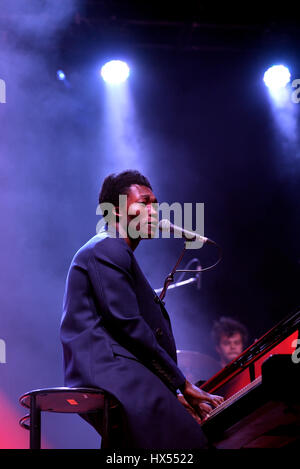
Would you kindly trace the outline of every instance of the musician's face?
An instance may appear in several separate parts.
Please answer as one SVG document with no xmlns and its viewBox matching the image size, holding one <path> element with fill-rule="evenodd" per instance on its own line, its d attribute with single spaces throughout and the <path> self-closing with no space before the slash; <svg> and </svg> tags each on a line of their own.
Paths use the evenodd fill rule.
<svg viewBox="0 0 300 469">
<path fill-rule="evenodd" d="M 156 198 L 151 189 L 146 186 L 142 186 L 135 184 L 130 187 L 127 197 L 127 213 L 128 233 L 130 237 L 131 230 L 133 230 L 132 238 L 153 238 L 157 229 L 158 219 L 158 203 Z"/>
<path fill-rule="evenodd" d="M 220 356 L 223 363 L 228 363 L 235 359 L 239 355 L 243 352 L 243 344 L 242 335 L 238 332 L 230 336 L 224 335 L 223 333 L 219 344 L 216 348 Z"/>
</svg>

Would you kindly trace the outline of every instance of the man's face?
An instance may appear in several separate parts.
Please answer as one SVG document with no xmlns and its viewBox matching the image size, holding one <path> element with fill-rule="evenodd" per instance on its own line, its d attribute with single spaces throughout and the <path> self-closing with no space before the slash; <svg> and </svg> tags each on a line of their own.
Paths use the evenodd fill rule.
<svg viewBox="0 0 300 469">
<path fill-rule="evenodd" d="M 230 336 L 223 334 L 221 335 L 221 339 L 219 344 L 216 349 L 220 356 L 223 363 L 229 363 L 239 355 L 243 352 L 243 342 L 241 333 L 237 332 Z"/>
<path fill-rule="evenodd" d="M 157 228 L 158 220 L 158 203 L 156 198 L 150 188 L 134 184 L 131 186 L 127 195 L 127 215 L 128 233 L 130 237 L 135 238 L 139 237 L 147 239 L 154 237 Z M 123 215 L 123 220 L 126 220 Z"/>
</svg>

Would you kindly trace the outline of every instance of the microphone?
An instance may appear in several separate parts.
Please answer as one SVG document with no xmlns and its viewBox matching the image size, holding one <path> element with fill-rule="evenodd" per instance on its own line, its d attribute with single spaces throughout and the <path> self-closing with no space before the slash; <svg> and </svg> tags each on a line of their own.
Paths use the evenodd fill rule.
<svg viewBox="0 0 300 469">
<path fill-rule="evenodd" d="M 196 233 L 185 229 L 173 224 L 168 220 L 164 219 L 159 222 L 159 229 L 162 231 L 167 231 L 181 236 L 185 238 L 186 240 L 191 241 L 199 241 L 205 244 L 206 242 L 215 244 L 213 241 L 206 237 L 200 235 Z"/>
</svg>

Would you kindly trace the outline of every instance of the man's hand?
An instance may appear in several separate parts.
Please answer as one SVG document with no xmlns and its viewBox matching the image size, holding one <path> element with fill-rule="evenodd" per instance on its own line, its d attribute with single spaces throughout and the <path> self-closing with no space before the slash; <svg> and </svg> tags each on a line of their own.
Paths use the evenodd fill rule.
<svg viewBox="0 0 300 469">
<path fill-rule="evenodd" d="M 216 407 L 224 401 L 224 398 L 220 396 L 210 394 L 202 390 L 186 380 L 185 385 L 183 390 L 182 388 L 182 399 L 179 393 L 178 398 L 181 402 L 195 419 L 199 423 L 203 422 L 208 416 L 212 409 Z"/>
<path fill-rule="evenodd" d="M 177 394 L 177 397 L 180 402 L 190 414 L 197 422 L 199 424 L 201 423 L 201 419 L 194 409 L 186 400 L 183 395 L 184 394 Z"/>
</svg>

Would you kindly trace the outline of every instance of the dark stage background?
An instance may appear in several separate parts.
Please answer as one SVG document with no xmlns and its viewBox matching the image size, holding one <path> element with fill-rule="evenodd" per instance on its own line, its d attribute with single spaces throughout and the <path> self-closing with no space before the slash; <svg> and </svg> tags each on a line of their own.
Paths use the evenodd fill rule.
<svg viewBox="0 0 300 469">
<path fill-rule="evenodd" d="M 62 356 L 59 333 L 65 278 L 73 255 L 95 232 L 99 218 L 96 214 L 98 193 L 103 179 L 107 174 L 130 168 L 137 168 L 149 178 L 159 202 L 205 202 L 204 233 L 223 248 L 223 261 L 214 269 L 202 274 L 200 290 L 193 285 L 167 292 L 166 305 L 171 317 L 178 349 L 197 351 L 216 358 L 210 334 L 213 321 L 224 315 L 236 318 L 248 327 L 251 343 L 299 306 L 300 252 L 299 191 L 300 185 L 299 104 L 290 101 L 286 108 L 276 108 L 262 80 L 263 72 L 273 64 L 282 62 L 289 66 L 293 79 L 300 78 L 299 47 L 299 26 L 293 16 L 289 18 L 269 10 L 269 16 L 254 7 L 251 13 L 234 7 L 215 11 L 202 2 L 192 2 L 185 7 L 162 10 L 154 1 L 151 11 L 127 1 L 127 10 L 121 2 L 63 2 L 45 2 L 42 10 L 34 0 L 29 10 L 22 1 L 6 5 L 0 16 L 0 78 L 6 81 L 6 103 L 0 103 L 1 219 L 0 245 L 1 249 L 0 291 L 1 301 L 0 337 L 5 346 L 5 359 L 0 365 L 0 448 L 26 448 L 29 434 L 18 428 L 18 420 L 23 414 L 17 398 L 30 389 L 63 385 Z M 101 443 L 95 431 L 77 416 L 47 414 L 43 419 L 44 446 L 55 448 L 97 448 Z M 153 288 L 160 288 L 181 252 L 182 239 L 142 241 L 135 254 Z M 99 70 L 105 59 L 114 58 L 118 55 L 129 63 L 132 71 L 125 91 L 109 92 L 99 77 Z M 203 267 L 215 261 L 218 253 L 212 246 L 187 253 L 181 267 L 194 257 L 198 257 Z M 57 69 L 64 69 L 68 83 L 56 80 Z"/>
</svg>

